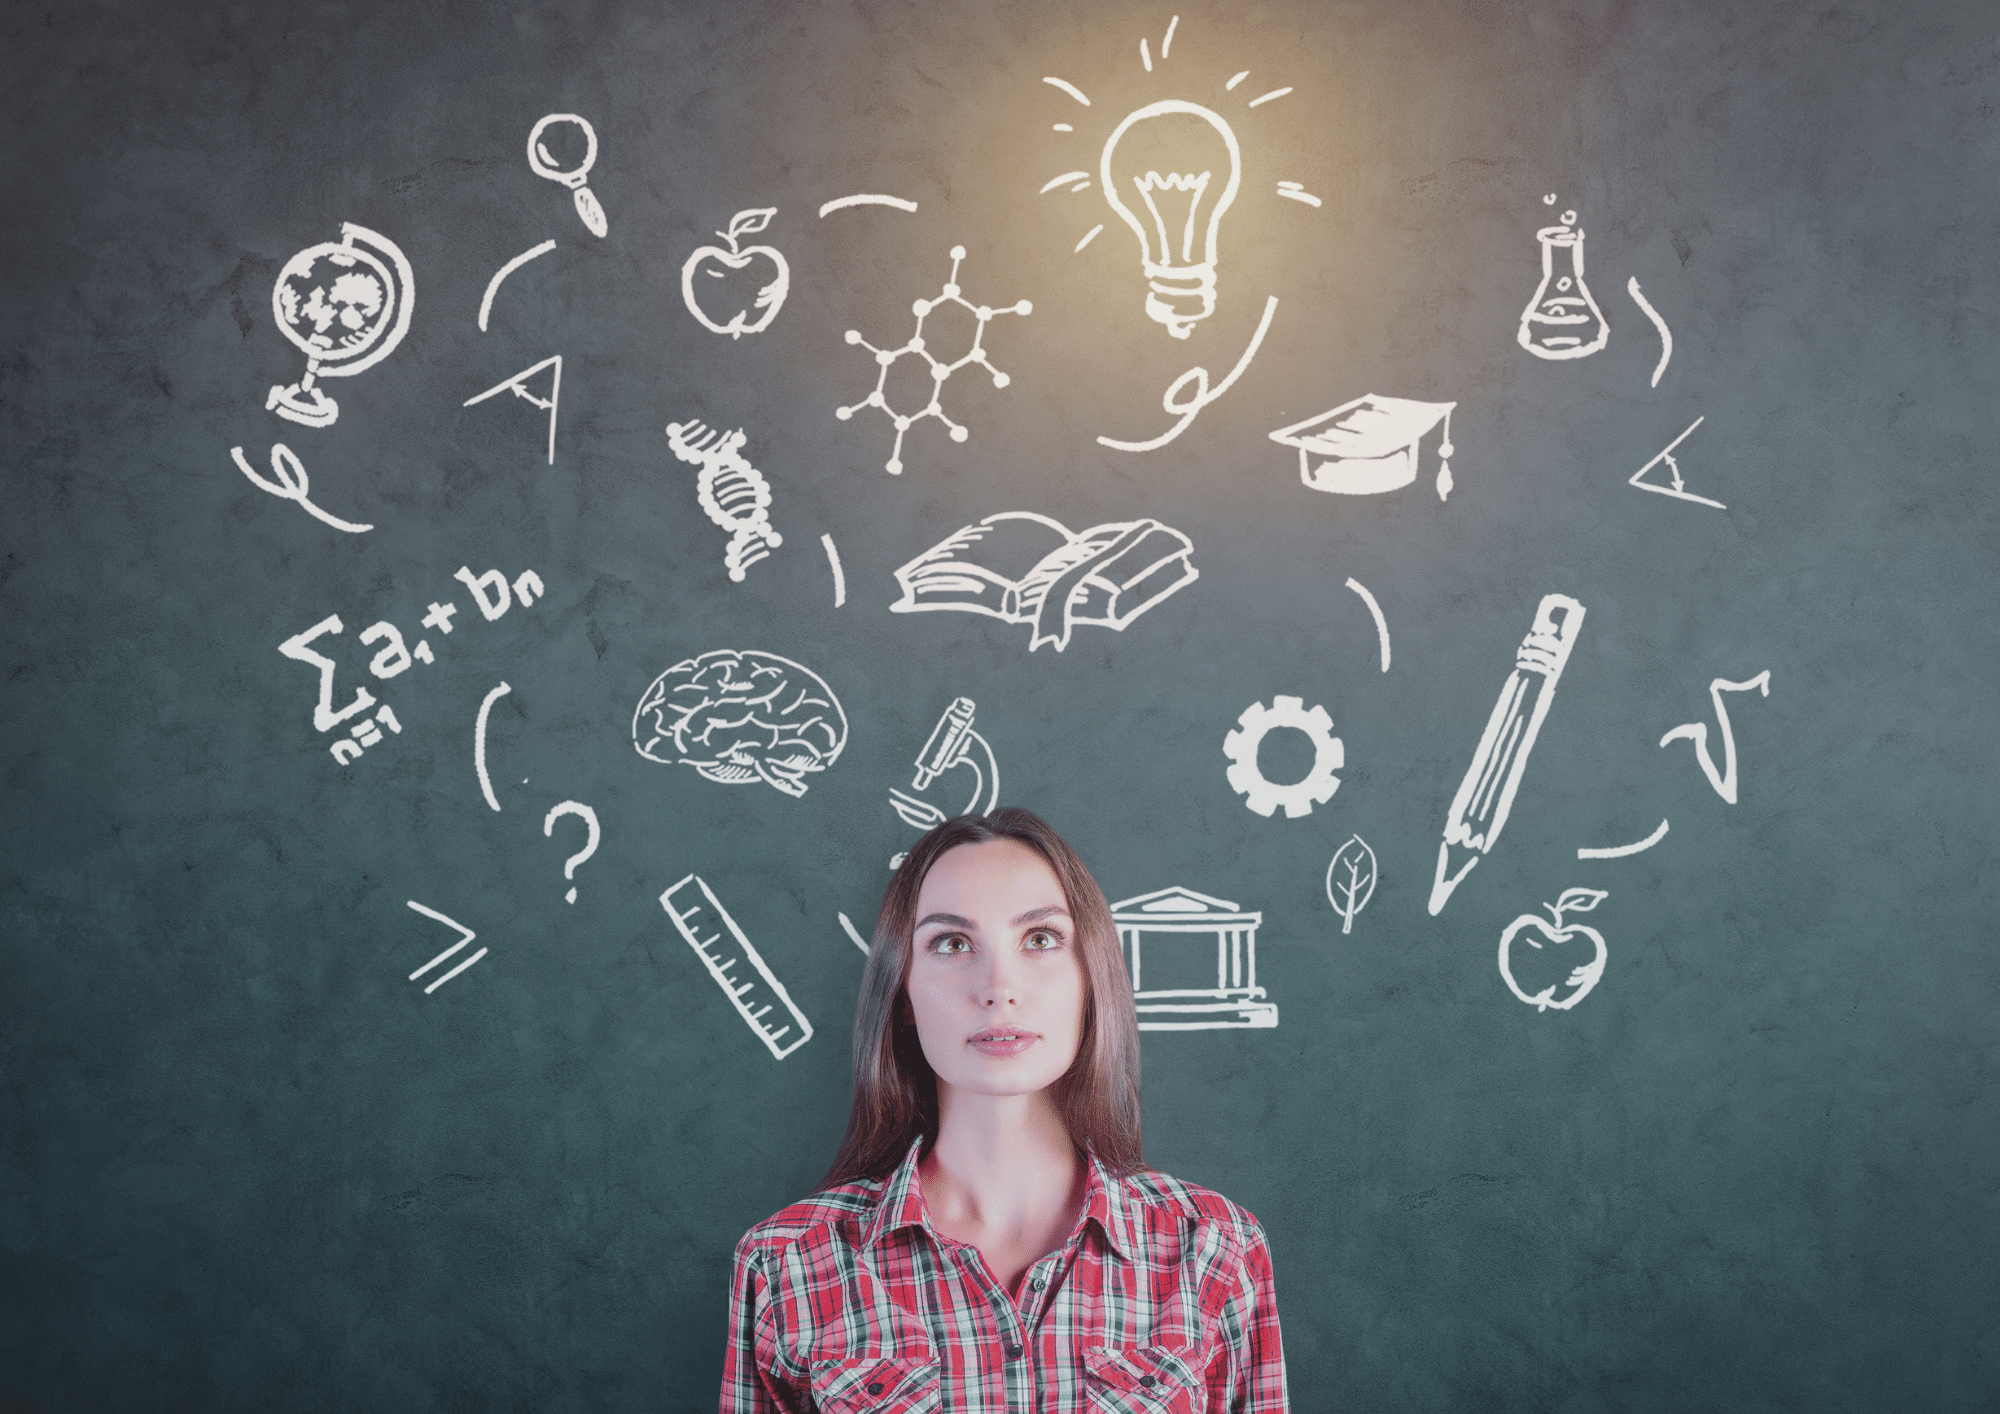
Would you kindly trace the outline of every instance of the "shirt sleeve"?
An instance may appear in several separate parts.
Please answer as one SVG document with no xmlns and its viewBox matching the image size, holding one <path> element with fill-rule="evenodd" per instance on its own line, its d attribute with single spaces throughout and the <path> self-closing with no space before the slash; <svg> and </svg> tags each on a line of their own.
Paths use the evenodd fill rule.
<svg viewBox="0 0 2000 1414">
<path fill-rule="evenodd" d="M 729 1329 L 719 1406 L 720 1414 L 803 1414 L 808 1405 L 777 1371 L 783 1318 L 773 1294 L 766 1268 L 770 1255 L 765 1247 L 753 1240 L 754 1233 L 741 1239 L 735 1253 L 729 1317 Z"/>
<path fill-rule="evenodd" d="M 1211 1391 L 1211 1407 L 1237 1414 L 1287 1414 L 1289 1407 L 1271 1253 L 1260 1225 L 1245 1212 L 1245 1247 L 1236 1287 L 1226 1303 L 1221 1324 L 1230 1346 L 1225 1388 Z"/>
</svg>

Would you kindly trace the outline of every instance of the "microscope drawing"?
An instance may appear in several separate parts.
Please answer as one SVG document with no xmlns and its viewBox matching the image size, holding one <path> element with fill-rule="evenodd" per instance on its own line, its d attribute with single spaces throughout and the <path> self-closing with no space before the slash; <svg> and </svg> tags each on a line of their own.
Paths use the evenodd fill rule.
<svg viewBox="0 0 2000 1414">
<path fill-rule="evenodd" d="M 989 743 L 973 729 L 975 702 L 968 697 L 958 697 L 942 714 L 916 761 L 910 792 L 890 788 L 891 805 L 901 819 L 912 828 L 926 832 L 955 814 L 991 812 L 997 805 L 999 793 L 997 764 Z M 939 777 L 959 767 L 970 767 L 975 777 L 972 793 L 958 812 L 948 812 L 914 792 L 926 792 Z M 899 868 L 905 856 L 899 853 L 891 860 L 891 869 Z"/>
</svg>

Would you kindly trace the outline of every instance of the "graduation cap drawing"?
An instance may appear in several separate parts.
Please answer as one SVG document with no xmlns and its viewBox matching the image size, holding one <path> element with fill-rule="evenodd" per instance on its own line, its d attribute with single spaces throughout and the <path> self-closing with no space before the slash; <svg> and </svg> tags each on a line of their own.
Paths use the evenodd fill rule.
<svg viewBox="0 0 2000 1414">
<path fill-rule="evenodd" d="M 1312 489 L 1344 495 L 1370 495 L 1396 490 L 1413 482 L 1419 469 L 1422 440 L 1442 421 L 1445 429 L 1437 451 L 1441 462 L 1435 485 L 1442 501 L 1452 490 L 1450 416 L 1456 402 L 1433 403 L 1368 394 L 1304 421 L 1269 433 L 1273 441 L 1299 449 L 1301 482 Z"/>
</svg>

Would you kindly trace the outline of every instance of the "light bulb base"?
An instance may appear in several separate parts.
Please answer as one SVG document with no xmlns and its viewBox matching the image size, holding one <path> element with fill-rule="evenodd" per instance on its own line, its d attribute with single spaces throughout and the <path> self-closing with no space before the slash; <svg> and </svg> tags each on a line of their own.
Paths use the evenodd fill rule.
<svg viewBox="0 0 2000 1414">
<path fill-rule="evenodd" d="M 1150 286 L 1144 309 L 1150 318 L 1166 327 L 1171 336 L 1177 339 L 1188 339 L 1194 324 L 1213 313 L 1216 302 L 1214 264 L 1206 262 L 1194 266 L 1168 267 L 1148 261 L 1143 266 Z"/>
</svg>

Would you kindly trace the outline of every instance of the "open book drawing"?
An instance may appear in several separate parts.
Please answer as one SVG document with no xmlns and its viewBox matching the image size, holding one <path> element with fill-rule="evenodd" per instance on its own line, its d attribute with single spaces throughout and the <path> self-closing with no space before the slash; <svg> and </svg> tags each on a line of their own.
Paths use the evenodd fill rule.
<svg viewBox="0 0 2000 1414">
<path fill-rule="evenodd" d="M 1028 512 L 997 513 L 962 529 L 895 571 L 904 596 L 890 606 L 894 612 L 963 611 L 1033 626 L 1030 651 L 1050 642 L 1062 652 L 1075 625 L 1097 625 L 1121 631 L 1134 619 L 1199 576 L 1190 561 L 1192 543 L 1179 531 L 1151 519 L 1102 524 L 1077 533 L 1048 517 Z"/>
</svg>

